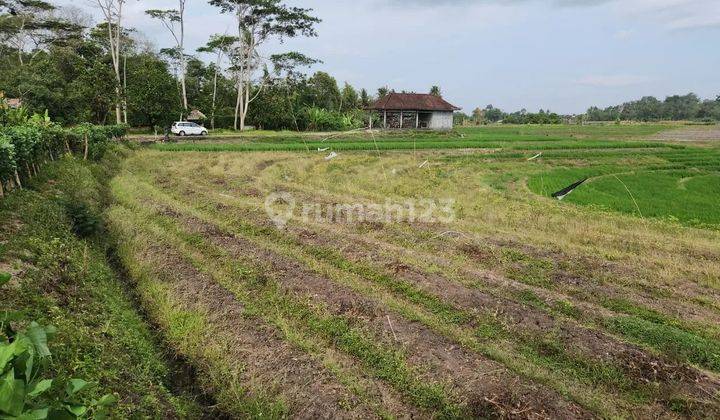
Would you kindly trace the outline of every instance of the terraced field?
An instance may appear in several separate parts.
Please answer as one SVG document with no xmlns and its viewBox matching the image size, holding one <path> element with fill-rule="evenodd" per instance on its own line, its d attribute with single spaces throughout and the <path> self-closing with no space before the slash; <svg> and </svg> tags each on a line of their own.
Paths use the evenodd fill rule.
<svg viewBox="0 0 720 420">
<path fill-rule="evenodd" d="M 520 418 L 691 417 L 720 417 L 720 233 L 716 229 L 717 177 L 718 149 L 642 140 L 663 128 L 652 126 L 622 127 L 604 126 L 591 128 L 493 128 L 461 131 L 457 138 L 427 136 L 315 140 L 301 139 L 242 140 L 228 143 L 165 145 L 135 153 L 112 183 L 113 206 L 106 217 L 121 258 L 135 282 L 145 307 L 175 348 L 198 368 L 204 387 L 214 395 L 221 410 L 233 416 L 291 417 L 516 417 Z M 352 217 L 357 206 L 452 198 L 451 218 L 399 220 Z M 553 188 L 587 175 L 592 180 L 561 203 L 546 196 Z M 669 187 L 685 192 L 678 205 L 661 204 Z M 287 218 L 282 226 L 266 211 L 270 205 Z M 452 150 L 435 150 L 442 141 L 462 143 Z M 331 150 L 340 154 L 332 160 L 324 159 Z M 527 161 L 541 150 L 544 156 Z"/>
</svg>

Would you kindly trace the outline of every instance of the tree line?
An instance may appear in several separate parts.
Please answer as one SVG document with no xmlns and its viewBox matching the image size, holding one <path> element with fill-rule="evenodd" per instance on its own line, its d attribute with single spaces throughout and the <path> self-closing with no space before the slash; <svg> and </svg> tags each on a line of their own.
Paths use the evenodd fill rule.
<svg viewBox="0 0 720 420">
<path fill-rule="evenodd" d="M 701 100 L 694 92 L 686 95 L 677 95 L 669 96 L 663 101 L 651 96 L 647 96 L 637 100 L 601 109 L 597 107 L 590 107 L 586 114 L 588 120 L 595 121 L 659 121 L 663 120 L 676 121 L 685 120 L 714 121 L 720 121 L 720 94 L 714 99 Z"/>
<path fill-rule="evenodd" d="M 516 112 L 507 113 L 496 107 L 489 105 L 484 108 L 477 108 L 469 115 L 462 113 L 456 113 L 455 120 L 458 125 L 495 123 L 516 124 L 546 124 L 579 123 L 590 121 L 608 122 L 613 121 L 637 121 L 641 122 L 664 121 L 694 121 L 715 122 L 720 121 L 720 94 L 714 99 L 701 100 L 694 92 L 686 95 L 675 95 L 666 97 L 663 101 L 651 96 L 602 109 L 594 106 L 589 108 L 585 114 L 579 115 L 563 115 L 546 110 L 540 110 L 536 113 L 528 112 L 524 109 Z"/>
<path fill-rule="evenodd" d="M 206 116 L 205 125 L 214 128 L 244 128 L 249 125 L 267 129 L 316 130 L 335 130 L 357 128 L 366 123 L 362 108 L 366 107 L 377 97 L 389 93 L 388 88 L 380 88 L 375 95 L 346 83 L 339 85 L 335 78 L 322 71 L 307 76 L 307 70 L 320 61 L 294 51 L 270 55 L 261 49 L 270 41 L 302 36 L 317 36 L 314 27 L 320 20 L 311 15 L 312 10 L 287 6 L 279 0 L 209 0 L 220 12 L 232 15 L 236 22 L 235 34 L 213 34 L 198 51 L 188 51 L 185 38 L 185 12 L 188 0 L 178 0 L 176 10 L 149 9 L 145 12 L 171 35 L 172 44 L 158 49 L 125 22 L 124 7 L 127 0 L 92 0 L 102 12 L 103 21 L 95 24 L 85 10 L 75 7 L 59 7 L 43 0 L 0 0 L 0 92 L 9 98 L 19 98 L 30 113 L 49 111 L 52 120 L 67 126 L 87 122 L 98 124 L 124 124 L 136 127 L 166 127 L 197 109 Z M 439 87 L 433 87 L 432 92 L 439 94 Z"/>
<path fill-rule="evenodd" d="M 563 123 L 567 118 L 551 111 L 542 109 L 535 113 L 529 112 L 525 109 L 516 112 L 508 113 L 492 105 L 488 105 L 484 108 L 476 108 L 471 115 L 460 113 L 455 113 L 455 123 L 458 125 L 475 125 L 495 123 L 514 124 L 558 124 Z"/>
</svg>

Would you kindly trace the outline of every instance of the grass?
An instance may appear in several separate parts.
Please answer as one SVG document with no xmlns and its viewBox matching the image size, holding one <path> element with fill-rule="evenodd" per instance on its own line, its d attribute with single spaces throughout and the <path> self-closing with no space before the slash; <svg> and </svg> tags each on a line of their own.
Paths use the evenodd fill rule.
<svg viewBox="0 0 720 420">
<path fill-rule="evenodd" d="M 720 161 L 720 150 L 715 146 L 656 142 L 647 140 L 668 125 L 626 125 L 463 128 L 453 133 L 336 134 L 330 137 L 284 133 L 161 145 L 131 153 L 122 161 L 106 197 L 110 208 L 103 219 L 111 228 L 122 262 L 135 281 L 141 302 L 173 348 L 199 370 L 202 387 L 213 394 L 223 411 L 233 416 L 278 418 L 299 415 L 319 398 L 328 398 L 322 412 L 336 415 L 393 417 L 413 412 L 436 417 L 551 415 L 570 417 L 584 414 L 607 417 L 720 416 L 720 406 L 714 398 L 720 367 L 720 304 L 720 235 L 714 200 Z M 264 209 L 266 195 L 282 191 L 290 192 L 298 204 L 377 203 L 453 198 L 454 220 L 442 222 L 350 222 L 303 220 L 297 211 L 283 231 L 271 224 Z M 96 214 L 106 203 L 73 194 L 54 194 L 58 203 L 86 202 L 86 214 Z M 548 198 L 549 193 L 585 176 L 591 180 L 562 202 Z M 273 366 L 255 358 L 265 350 L 280 355 Z M 345 152 L 327 163 L 317 147 Z M 75 226 L 94 226 L 85 216 L 71 219 Z M 104 185 L 88 183 L 77 190 L 104 189 Z M 80 171 L 69 171 L 62 177 L 84 179 Z M 527 161 L 541 150 L 542 158 Z"/>
<path fill-rule="evenodd" d="M 332 151 L 364 151 L 482 149 L 493 150 L 491 154 L 461 157 L 465 163 L 493 165 L 502 178 L 490 181 L 491 185 L 504 189 L 508 182 L 527 179 L 527 186 L 532 192 L 546 197 L 580 179 L 590 178 L 589 182 L 568 197 L 568 203 L 592 206 L 601 210 L 618 211 L 638 216 L 664 219 L 692 226 L 717 228 L 720 224 L 720 211 L 711 203 L 718 194 L 720 171 L 720 150 L 653 141 L 648 143 L 642 139 L 669 127 L 665 125 L 632 125 L 508 127 L 496 126 L 477 128 L 463 128 L 454 133 L 436 134 L 426 132 L 404 133 L 386 133 L 373 137 L 363 134 L 329 134 L 324 140 L 312 135 L 290 134 L 243 139 L 154 145 L 153 149 L 172 152 L 238 152 L 281 151 L 312 152 L 328 149 Z M 527 158 L 543 151 L 540 161 L 526 162 Z"/>
<path fill-rule="evenodd" d="M 421 305 L 439 318 L 430 322 L 426 321 L 421 317 L 400 311 L 405 316 L 419 320 L 433 328 L 446 322 L 461 325 L 468 320 L 468 315 L 458 311 L 434 297 L 396 280 L 371 268 L 347 260 L 334 251 L 324 247 L 309 247 L 301 247 L 313 258 L 330 262 L 333 266 L 347 272 L 358 275 L 363 279 L 378 283 L 413 303 Z M 569 373 L 582 366 L 587 362 L 569 354 L 562 355 L 556 354 L 551 363 L 548 359 L 532 357 L 535 362 L 556 369 L 558 365 L 568 365 L 564 368 Z M 236 231 L 256 237 L 268 236 L 273 243 L 288 243 L 292 245 L 294 242 L 270 229 L 249 225 L 245 223 L 235 224 L 240 230 Z M 173 207 L 173 212 L 188 213 L 197 217 L 207 217 L 200 214 L 198 209 L 193 210 L 181 205 L 148 187 L 146 193 L 148 198 L 159 199 Z M 595 370 L 586 366 L 585 378 L 593 383 L 615 387 L 609 381 L 606 368 L 602 367 Z M 498 324 L 483 322 L 476 332 L 482 338 L 509 336 Z M 507 363 L 507 357 L 496 349 L 490 349 L 472 342 L 460 341 L 460 342 Z M 534 261 L 527 254 L 516 251 L 505 253 L 507 261 Z M 543 307 L 546 307 L 539 298 L 530 292 L 520 295 L 520 301 Z M 199 244 L 197 236 L 192 235 L 187 238 L 189 244 L 195 246 Z M 139 180 L 129 181 L 123 181 L 123 185 L 143 185 Z M 638 397 L 634 394 L 638 392 L 644 395 L 647 391 L 637 391 L 632 387 L 633 401 Z M 562 307 L 566 312 L 571 312 L 571 304 L 565 303 Z M 299 250 L 289 251 L 289 255 L 299 258 Z M 536 339 L 529 336 L 524 342 L 533 343 Z M 226 255 L 218 254 L 213 258 L 228 259 Z M 163 225 L 165 229 L 177 229 L 167 225 Z M 544 261 L 545 268 L 549 265 Z M 440 327 L 439 332 L 445 331 Z M 144 214 L 144 218 L 151 217 Z M 140 211 L 139 207 L 134 211 Z"/>
<path fill-rule="evenodd" d="M 99 205 L 99 184 L 86 166 L 70 157 L 48 166 L 35 186 L 40 192 L 27 190 L 16 192 L 0 203 L 0 230 L 4 239 L 0 251 L 0 271 L 9 271 L 15 274 L 14 286 L 4 288 L 0 294 L 0 305 L 3 309 L 20 311 L 23 324 L 33 321 L 57 327 L 58 334 L 51 344 L 53 355 L 50 370 L 58 380 L 79 377 L 96 384 L 85 397 L 91 399 L 111 392 L 119 397 L 119 403 L 111 409 L 114 417 L 194 417 L 201 411 L 190 396 L 175 392 L 170 377 L 174 369 L 165 358 L 164 350 L 149 326 L 138 312 L 132 299 L 125 291 L 121 280 L 107 261 L 103 244 L 94 238 L 79 239 L 73 231 L 73 219 L 67 212 L 66 197 L 72 197 L 89 209 L 97 209 Z"/>
</svg>

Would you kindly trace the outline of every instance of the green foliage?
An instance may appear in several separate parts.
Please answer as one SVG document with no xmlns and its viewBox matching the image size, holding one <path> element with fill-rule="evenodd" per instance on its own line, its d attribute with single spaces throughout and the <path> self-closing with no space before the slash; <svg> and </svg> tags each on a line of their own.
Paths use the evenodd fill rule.
<svg viewBox="0 0 720 420">
<path fill-rule="evenodd" d="M 11 280 L 11 275 L 8 273 L 0 272 L 0 287 L 7 283 Z"/>
<path fill-rule="evenodd" d="M 98 400 L 84 401 L 81 392 L 91 384 L 81 379 L 70 379 L 64 383 L 45 377 L 45 373 L 52 354 L 48 342 L 55 336 L 56 328 L 49 326 L 41 326 L 33 321 L 25 330 L 15 331 L 10 322 L 10 318 L 18 318 L 16 314 L 5 313 L 0 314 L 0 417 L 31 419 L 92 417 L 97 418 L 107 417 L 109 407 L 116 402 L 115 396 L 108 394 Z M 10 275 L 3 272 L 0 276 L 0 287 L 9 281 Z"/>
<path fill-rule="evenodd" d="M 356 113 L 343 113 L 314 107 L 306 109 L 302 115 L 304 120 L 304 124 L 309 131 L 345 131 L 362 127 L 363 122 Z"/>
<path fill-rule="evenodd" d="M 669 325 L 660 324 L 642 319 L 635 316 L 620 316 L 607 321 L 607 327 L 617 333 L 652 347 L 681 361 L 693 363 L 716 372 L 720 372 L 720 341 L 708 338 L 704 338 Z"/>
<path fill-rule="evenodd" d="M 2 132 L 0 132 L 0 182 L 10 178 L 15 173 L 16 165 L 14 145 L 11 141 L 9 137 Z"/>
<path fill-rule="evenodd" d="M 0 202 L 0 221 L 18 220 L 19 229 L 13 229 L 14 223 L 0 223 L 0 235 L 4 240 L 0 250 L 0 262 L 26 266 L 9 285 L 0 291 L 0 311 L 7 309 L 22 314 L 23 319 L 36 321 L 41 325 L 54 325 L 60 333 L 51 341 L 52 359 L 43 378 L 54 378 L 53 389 L 62 394 L 72 378 L 80 378 L 97 385 L 83 389 L 79 395 L 86 402 L 99 401 L 106 394 L 116 394 L 120 399 L 112 410 L 112 418 L 198 418 L 197 406 L 180 391 L 175 396 L 167 389 L 171 370 L 149 327 L 135 309 L 113 269 L 108 265 L 102 235 L 96 235 L 86 242 L 74 235 L 66 202 L 79 202 L 98 219 L 102 210 L 102 183 L 93 177 L 94 173 L 107 174 L 98 165 L 72 156 L 66 156 L 51 163 L 30 184 L 31 188 L 15 192 Z M 115 153 L 119 146 L 110 149 L 109 153 Z M 83 418 L 93 417 L 90 411 Z"/>
<path fill-rule="evenodd" d="M 22 168 L 27 169 L 29 164 L 31 164 L 36 156 L 37 150 L 41 143 L 41 139 L 40 130 L 33 126 L 27 125 L 10 127 L 4 131 L 9 138 L 14 147 L 15 153 L 16 166 Z"/>
<path fill-rule="evenodd" d="M 663 101 L 651 96 L 644 97 L 638 100 L 627 102 L 621 105 L 613 106 L 602 109 L 595 107 L 589 108 L 586 114 L 588 119 L 592 121 L 626 121 L 631 120 L 635 121 L 684 120 L 701 120 L 716 121 L 720 120 L 720 100 L 708 100 L 702 101 L 694 92 L 686 95 L 677 95 L 669 96 Z"/>
<path fill-rule="evenodd" d="M 39 166 L 48 160 L 52 160 L 69 151 L 83 153 L 86 139 L 88 148 L 88 158 L 95 160 L 103 158 L 111 139 L 124 137 L 127 133 L 128 127 L 123 125 L 107 126 L 95 126 L 88 124 L 82 124 L 72 129 L 63 129 L 59 125 L 49 122 L 46 116 L 38 116 L 23 125 L 10 126 L 0 130 L 0 183 L 4 183 L 14 178 L 16 170 L 24 175 L 25 180 L 34 177 Z"/>
</svg>

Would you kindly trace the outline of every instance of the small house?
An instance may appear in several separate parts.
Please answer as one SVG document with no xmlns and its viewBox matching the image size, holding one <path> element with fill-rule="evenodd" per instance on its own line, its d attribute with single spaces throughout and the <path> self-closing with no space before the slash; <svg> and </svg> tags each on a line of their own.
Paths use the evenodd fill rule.
<svg viewBox="0 0 720 420">
<path fill-rule="evenodd" d="M 405 93 L 390 93 L 371 104 L 368 108 L 371 112 L 379 114 L 381 127 L 385 129 L 416 129 L 449 130 L 453 128 L 453 113 L 461 109 L 447 102 L 439 96 L 427 94 Z M 373 116 L 370 116 L 370 128 L 373 128 Z"/>
<path fill-rule="evenodd" d="M 18 109 L 16 108 L 21 108 L 23 104 L 21 99 L 17 98 L 9 98 L 5 100 L 9 108 Z"/>
<path fill-rule="evenodd" d="M 202 112 L 196 109 L 193 109 L 188 115 L 186 119 L 191 122 L 195 122 L 199 124 L 206 120 L 208 118 Z"/>
<path fill-rule="evenodd" d="M 21 108 L 23 104 L 21 99 L 17 98 L 6 98 L 4 92 L 0 90 L 0 106 L 4 105 L 5 106 L 12 109 Z"/>
</svg>

